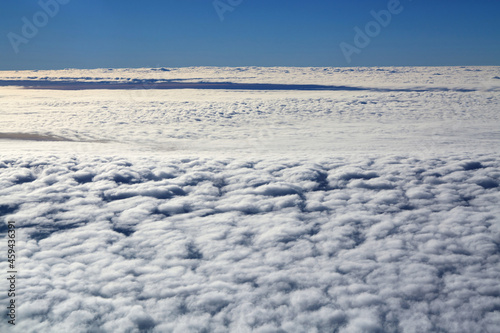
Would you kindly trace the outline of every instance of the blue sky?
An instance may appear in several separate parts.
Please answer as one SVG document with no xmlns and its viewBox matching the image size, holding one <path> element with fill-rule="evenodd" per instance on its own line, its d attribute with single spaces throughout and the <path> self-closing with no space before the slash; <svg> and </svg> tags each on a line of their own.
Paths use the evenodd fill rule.
<svg viewBox="0 0 500 333">
<path fill-rule="evenodd" d="M 430 0 L 400 0 L 398 14 L 391 14 L 390 23 L 373 32 L 368 45 L 355 46 L 355 26 L 364 31 L 367 24 L 375 20 L 370 11 L 387 10 L 390 3 L 398 0 L 360 0 L 356 1 L 310 0 L 216 0 L 231 9 L 224 12 L 221 20 L 212 0 L 42 0 L 41 3 L 62 2 L 57 10 L 51 5 L 53 17 L 45 14 L 38 0 L 3 0 L 0 11 L 0 70 L 119 67 L 175 67 L 205 65 L 210 66 L 398 66 L 463 65 L 500 65 L 500 1 Z M 346 57 L 340 46 L 349 44 L 358 50 Z M 35 25 L 36 32 L 24 26 Z"/>
</svg>

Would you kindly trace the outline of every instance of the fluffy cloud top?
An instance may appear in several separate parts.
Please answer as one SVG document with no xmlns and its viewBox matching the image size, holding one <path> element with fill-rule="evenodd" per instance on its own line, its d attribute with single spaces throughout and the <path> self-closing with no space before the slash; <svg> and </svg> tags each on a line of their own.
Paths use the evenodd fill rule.
<svg viewBox="0 0 500 333">
<path fill-rule="evenodd" d="M 10 156 L 0 159 L 0 212 L 3 220 L 14 219 L 18 226 L 19 273 L 18 322 L 15 329 L 20 332 L 231 332 L 495 332 L 500 325 L 500 259 L 499 156 L 445 156 L 420 160 L 403 156 L 355 158 L 343 157 L 312 160 L 286 159 L 169 159 L 39 156 Z M 0 293 L 2 305 L 7 299 L 6 293 Z M 6 329 L 7 321 L 1 320 L 0 329 Z"/>
</svg>

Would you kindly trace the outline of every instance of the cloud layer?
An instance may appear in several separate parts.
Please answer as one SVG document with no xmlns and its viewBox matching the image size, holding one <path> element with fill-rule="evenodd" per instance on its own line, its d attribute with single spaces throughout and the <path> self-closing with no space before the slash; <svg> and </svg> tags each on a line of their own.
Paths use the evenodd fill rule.
<svg viewBox="0 0 500 333">
<path fill-rule="evenodd" d="M 87 149 L 94 153 L 96 148 L 108 145 L 126 145 L 126 151 L 233 151 L 280 152 L 292 149 L 307 151 L 357 151 L 450 152 L 450 144 L 462 151 L 498 151 L 498 140 L 500 93 L 500 67 L 402 67 L 380 68 L 216 68 L 197 67 L 170 69 L 114 69 L 0 72 L 0 139 L 17 139 L 45 140 L 43 146 L 53 145 L 53 140 L 65 140 L 71 151 Z M 12 80 L 42 82 L 50 85 L 76 81 L 102 88 L 114 86 L 111 82 L 132 84 L 136 89 L 59 90 L 25 89 L 7 86 Z M 157 81 L 168 82 L 220 84 L 228 89 L 158 89 Z M 344 87 L 340 90 L 310 91 L 293 90 L 293 85 L 307 86 L 311 84 Z M 20 150 L 18 140 L 0 146 L 0 152 Z M 285 85 L 286 90 L 273 90 L 274 85 Z M 249 90 L 231 89 L 235 85 Z M 65 143 L 57 142 L 58 149 Z"/>
<path fill-rule="evenodd" d="M 337 157 L 313 160 L 287 159 L 117 158 L 10 155 L 0 159 L 0 213 L 4 219 L 17 220 L 20 256 L 18 330 L 25 332 L 142 332 L 396 332 L 495 332 L 500 325 L 500 250 L 500 191 L 500 155 L 464 157 L 458 154 L 420 160 L 406 156 Z M 3 292 L 0 296 L 3 305 L 7 297 Z"/>
</svg>

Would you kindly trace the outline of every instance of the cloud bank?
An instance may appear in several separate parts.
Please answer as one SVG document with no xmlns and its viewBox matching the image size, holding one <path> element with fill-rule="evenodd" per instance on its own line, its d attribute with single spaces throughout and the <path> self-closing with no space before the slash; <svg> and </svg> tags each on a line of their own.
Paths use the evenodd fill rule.
<svg viewBox="0 0 500 333">
<path fill-rule="evenodd" d="M 11 219 L 17 221 L 20 256 L 18 324 L 15 329 L 20 332 L 343 332 L 496 332 L 500 326 L 500 247 L 500 191 L 500 155 L 467 156 L 459 154 L 419 160 L 408 156 L 318 158 L 314 160 L 287 159 L 133 158 L 9 154 L 0 159 L 0 214 L 2 218 L 2 234 L 6 232 L 4 221 Z M 0 329 L 6 329 L 6 320 L 1 320 Z M 0 298 L 3 305 L 7 296 L 2 292 Z"/>
</svg>

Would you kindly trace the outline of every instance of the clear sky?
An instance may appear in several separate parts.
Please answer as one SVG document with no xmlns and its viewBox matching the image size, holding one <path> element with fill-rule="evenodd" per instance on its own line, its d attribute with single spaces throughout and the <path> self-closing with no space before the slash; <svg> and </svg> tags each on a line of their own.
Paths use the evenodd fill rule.
<svg viewBox="0 0 500 333">
<path fill-rule="evenodd" d="M 500 65 L 500 0 L 401 0 L 398 7 L 395 0 L 216 0 L 218 11 L 212 0 L 3 0 L 0 9 L 0 70 L 120 67 L 244 66 L 373 66 Z M 380 19 L 383 24 L 376 22 L 370 11 L 378 12 L 393 8 L 390 20 L 382 15 Z M 356 26 L 365 34 L 368 23 L 369 41 L 359 36 L 355 44 Z M 44 2 L 51 6 L 41 6 Z"/>
</svg>

